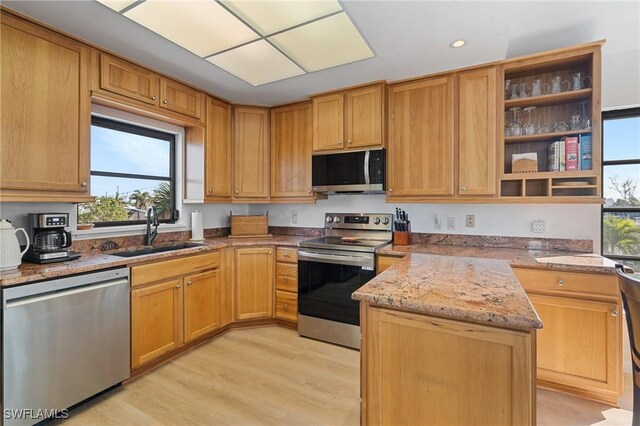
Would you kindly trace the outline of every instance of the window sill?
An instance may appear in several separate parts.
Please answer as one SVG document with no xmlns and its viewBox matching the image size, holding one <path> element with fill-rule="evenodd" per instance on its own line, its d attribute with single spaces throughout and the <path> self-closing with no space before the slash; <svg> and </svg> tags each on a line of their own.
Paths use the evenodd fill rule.
<svg viewBox="0 0 640 426">
<path fill-rule="evenodd" d="M 71 231 L 73 240 L 84 240 L 100 238 L 118 237 L 136 235 L 144 235 L 146 232 L 146 225 L 128 225 L 124 226 L 104 227 L 94 228 L 87 230 L 75 230 Z M 162 233 L 186 231 L 190 230 L 189 225 L 178 223 L 172 224 L 161 224 L 158 228 L 158 233 Z"/>
</svg>

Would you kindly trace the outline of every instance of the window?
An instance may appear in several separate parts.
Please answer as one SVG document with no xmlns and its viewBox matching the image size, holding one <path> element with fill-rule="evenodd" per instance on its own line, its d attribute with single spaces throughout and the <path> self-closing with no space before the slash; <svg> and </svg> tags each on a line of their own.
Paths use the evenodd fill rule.
<svg viewBox="0 0 640 426">
<path fill-rule="evenodd" d="M 605 203 L 602 209 L 602 255 L 628 265 L 640 272 L 640 107 L 626 110 L 603 112 L 603 188 Z"/>
<path fill-rule="evenodd" d="M 159 220 L 164 223 L 173 223 L 177 218 L 175 195 L 175 134 L 168 133 L 94 116 L 91 127 L 91 195 L 96 197 L 96 202 L 80 204 L 78 208 L 78 223 L 93 223 L 97 226 L 108 226 L 138 224 L 145 223 L 147 208 L 153 205 L 157 208 Z"/>
</svg>

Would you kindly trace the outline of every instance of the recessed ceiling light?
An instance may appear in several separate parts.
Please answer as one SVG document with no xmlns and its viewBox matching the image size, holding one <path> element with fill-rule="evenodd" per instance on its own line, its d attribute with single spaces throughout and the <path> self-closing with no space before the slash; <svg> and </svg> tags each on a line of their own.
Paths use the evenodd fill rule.
<svg viewBox="0 0 640 426">
<path fill-rule="evenodd" d="M 451 48 L 459 48 L 464 46 L 466 42 L 462 39 L 458 39 L 451 42 L 450 45 Z"/>
</svg>

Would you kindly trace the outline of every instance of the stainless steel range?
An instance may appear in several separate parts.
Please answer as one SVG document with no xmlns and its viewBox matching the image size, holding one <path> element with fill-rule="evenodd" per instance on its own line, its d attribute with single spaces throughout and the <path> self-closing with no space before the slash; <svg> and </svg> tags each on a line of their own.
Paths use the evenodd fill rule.
<svg viewBox="0 0 640 426">
<path fill-rule="evenodd" d="M 393 219 L 391 214 L 354 214 L 326 213 L 325 218 L 325 237 L 301 242 L 298 257 L 299 306 L 298 329 L 300 335 L 314 338 L 354 348 L 360 348 L 359 313 L 359 303 L 351 299 L 351 294 L 375 276 L 375 250 L 392 241 L 392 225 Z"/>
</svg>

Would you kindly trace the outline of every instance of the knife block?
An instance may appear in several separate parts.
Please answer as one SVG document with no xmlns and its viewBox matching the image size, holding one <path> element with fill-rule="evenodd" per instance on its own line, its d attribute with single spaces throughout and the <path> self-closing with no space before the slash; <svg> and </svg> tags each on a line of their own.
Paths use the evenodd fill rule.
<svg viewBox="0 0 640 426">
<path fill-rule="evenodd" d="M 398 245 L 410 245 L 412 242 L 411 224 L 408 221 L 407 226 L 407 231 L 393 231 L 393 244 Z"/>
</svg>

